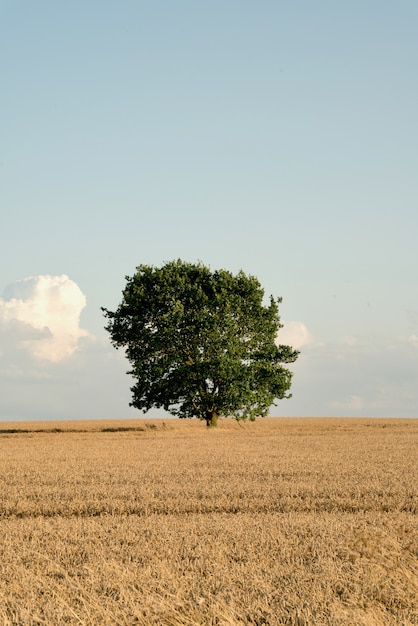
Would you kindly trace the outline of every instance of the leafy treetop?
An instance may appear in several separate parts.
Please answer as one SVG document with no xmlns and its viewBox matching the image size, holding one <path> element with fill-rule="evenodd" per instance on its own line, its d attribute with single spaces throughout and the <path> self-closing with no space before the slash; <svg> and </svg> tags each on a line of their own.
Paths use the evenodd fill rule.
<svg viewBox="0 0 418 626">
<path fill-rule="evenodd" d="M 106 327 L 116 348 L 124 347 L 132 368 L 129 372 L 135 380 L 131 405 L 145 412 L 153 407 L 161 407 L 182 418 L 197 417 L 206 421 L 208 426 L 216 425 L 219 415 L 232 416 L 239 420 L 267 415 L 270 406 L 278 399 L 289 398 L 292 374 L 284 365 L 295 361 L 299 353 L 287 345 L 277 345 L 276 338 L 281 326 L 278 305 L 282 300 L 271 297 L 269 305 L 263 305 L 264 291 L 255 277 L 246 275 L 241 271 L 236 275 L 224 269 L 212 271 L 201 263 L 193 264 L 178 260 L 167 263 L 161 268 L 141 264 L 132 277 L 127 276 L 122 302 L 114 313 L 102 307 L 108 322 Z"/>
</svg>

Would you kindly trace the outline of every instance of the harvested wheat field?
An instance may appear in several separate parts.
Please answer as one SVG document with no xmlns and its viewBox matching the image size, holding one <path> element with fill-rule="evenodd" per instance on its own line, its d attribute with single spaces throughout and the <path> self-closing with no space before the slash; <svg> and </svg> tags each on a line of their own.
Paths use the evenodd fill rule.
<svg viewBox="0 0 418 626">
<path fill-rule="evenodd" d="M 175 419 L 98 422 L 0 424 L 0 625 L 131 625 L 260 624 L 352 626 L 418 625 L 418 420 L 336 419 L 289 419 L 269 418 L 244 424 L 222 419 L 217 430 L 208 430 L 202 422 Z"/>
</svg>

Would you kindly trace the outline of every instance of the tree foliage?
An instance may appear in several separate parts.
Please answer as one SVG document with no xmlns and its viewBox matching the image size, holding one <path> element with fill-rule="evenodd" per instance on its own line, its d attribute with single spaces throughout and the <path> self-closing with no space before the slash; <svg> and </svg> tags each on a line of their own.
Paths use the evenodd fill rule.
<svg viewBox="0 0 418 626">
<path fill-rule="evenodd" d="M 108 322 L 106 328 L 115 347 L 124 347 L 132 369 L 128 372 L 134 379 L 131 405 L 145 412 L 154 407 L 164 409 L 181 418 L 197 417 L 206 421 L 208 426 L 216 424 L 219 415 L 254 420 L 256 416 L 265 416 L 276 399 L 289 398 L 292 374 L 284 365 L 295 361 L 299 353 L 289 346 L 276 344 L 278 331 L 281 327 L 278 304 L 282 301 L 271 297 L 269 305 L 263 305 L 264 291 L 255 277 L 246 275 L 241 271 L 236 275 L 222 269 L 213 272 L 201 263 L 193 264 L 178 260 L 167 263 L 161 268 L 140 264 L 132 277 L 127 276 L 122 302 L 115 312 L 102 308 Z"/>
</svg>

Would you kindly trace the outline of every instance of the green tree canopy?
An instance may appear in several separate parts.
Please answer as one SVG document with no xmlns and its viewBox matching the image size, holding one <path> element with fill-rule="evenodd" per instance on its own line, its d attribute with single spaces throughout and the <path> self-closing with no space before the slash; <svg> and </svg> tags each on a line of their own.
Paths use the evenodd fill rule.
<svg viewBox="0 0 418 626">
<path fill-rule="evenodd" d="M 216 425 L 218 416 L 232 416 L 239 420 L 267 415 L 270 407 L 278 399 L 289 398 L 292 374 L 284 365 L 295 361 L 299 353 L 286 345 L 276 345 L 277 333 L 281 327 L 278 305 L 282 299 L 270 297 L 269 305 L 263 305 L 264 291 L 255 277 L 246 275 L 241 270 L 236 276 L 225 270 L 212 271 L 201 263 L 193 264 L 178 260 L 167 263 L 161 268 L 140 264 L 132 277 L 127 276 L 122 302 L 115 312 L 102 308 L 108 322 L 106 328 L 115 347 L 124 347 L 132 369 L 128 372 L 136 381 L 133 387 L 131 405 L 145 412 L 154 407 L 164 409 L 181 418 L 197 417 L 206 421 L 208 426 Z"/>
</svg>

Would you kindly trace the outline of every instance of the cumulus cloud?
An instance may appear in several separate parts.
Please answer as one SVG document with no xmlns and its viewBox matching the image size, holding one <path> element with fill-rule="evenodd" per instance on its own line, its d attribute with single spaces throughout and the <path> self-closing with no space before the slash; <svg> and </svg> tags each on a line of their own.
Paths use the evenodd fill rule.
<svg viewBox="0 0 418 626">
<path fill-rule="evenodd" d="M 55 276 L 45 275 L 39 275 L 18 281 L 6 289 L 4 298 L 0 298 L 0 320 L 2 340 L 2 347 L 14 347 L 27 350 L 35 358 L 53 362 L 57 362 L 74 354 L 77 349 L 81 338 L 89 336 L 88 332 L 80 327 L 80 315 L 86 304 L 86 298 L 76 283 L 66 275 Z"/>
<path fill-rule="evenodd" d="M 304 351 L 291 369 L 295 372 L 291 391 L 294 397 L 287 403 L 280 403 L 278 410 L 289 416 L 303 415 L 359 417 L 417 417 L 418 393 L 416 382 L 416 374 L 418 363 L 418 351 L 411 337 L 396 338 L 392 336 L 375 337 L 370 334 L 361 334 L 352 342 L 352 338 L 340 337 L 322 344 L 316 340 L 308 350 Z"/>
<path fill-rule="evenodd" d="M 278 344 L 289 345 L 296 349 L 300 349 L 302 347 L 312 343 L 313 341 L 313 337 L 304 323 L 299 321 L 290 321 L 288 322 L 283 322 L 284 326 L 280 329 L 277 341 Z"/>
<path fill-rule="evenodd" d="M 358 338 L 353 336 L 344 336 L 340 338 L 340 343 L 346 346 L 352 347 L 357 345 L 358 343 Z"/>
<path fill-rule="evenodd" d="M 364 409 L 366 404 L 364 399 L 357 395 L 350 395 L 350 396 L 341 400 L 331 401 L 330 405 L 338 409 L 342 409 L 356 412 Z"/>
<path fill-rule="evenodd" d="M 408 341 L 414 346 L 418 348 L 418 336 L 416 335 L 410 335 L 412 336 L 408 337 Z"/>
</svg>

